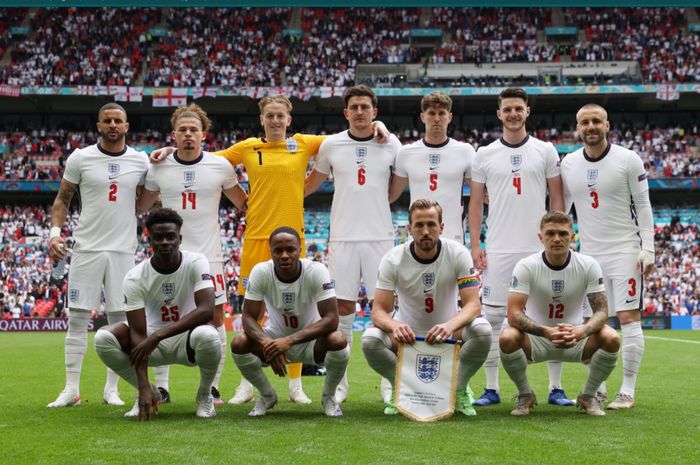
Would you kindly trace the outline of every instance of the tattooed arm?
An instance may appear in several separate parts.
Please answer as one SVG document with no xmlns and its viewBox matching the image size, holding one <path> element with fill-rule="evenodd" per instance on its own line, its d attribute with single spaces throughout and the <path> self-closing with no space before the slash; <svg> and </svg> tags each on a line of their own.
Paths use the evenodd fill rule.
<svg viewBox="0 0 700 465">
<path fill-rule="evenodd" d="M 591 317 L 585 325 L 583 325 L 583 337 L 587 337 L 594 333 L 599 332 L 608 321 L 608 305 L 606 293 L 604 292 L 597 292 L 588 294 L 588 301 L 593 313 Z"/>
<path fill-rule="evenodd" d="M 61 228 L 65 222 L 69 206 L 78 186 L 62 178 L 59 191 L 53 204 L 51 212 L 51 228 Z M 52 259 L 57 261 L 63 258 L 66 254 L 65 245 L 65 241 L 60 235 L 49 238 L 49 248 Z"/>
<path fill-rule="evenodd" d="M 556 328 L 549 327 L 541 325 L 530 318 L 524 312 L 528 297 L 525 293 L 509 292 L 508 297 L 508 322 L 510 326 L 518 329 L 526 333 L 547 338 L 553 341 L 552 336 L 555 332 Z"/>
</svg>

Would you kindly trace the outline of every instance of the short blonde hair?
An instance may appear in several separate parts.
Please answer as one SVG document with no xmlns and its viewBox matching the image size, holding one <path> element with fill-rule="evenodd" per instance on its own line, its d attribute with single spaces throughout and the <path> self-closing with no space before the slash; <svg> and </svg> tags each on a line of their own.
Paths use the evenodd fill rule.
<svg viewBox="0 0 700 465">
<path fill-rule="evenodd" d="M 438 202 L 428 199 L 418 199 L 411 204 L 409 208 L 409 224 L 413 225 L 412 215 L 415 210 L 428 210 L 432 208 L 435 208 L 438 214 L 438 220 L 441 225 L 442 223 L 442 208 Z"/>
<path fill-rule="evenodd" d="M 182 118 L 186 117 L 190 117 L 199 119 L 201 123 L 203 132 L 207 132 L 211 127 L 212 123 L 207 114 L 201 107 L 194 103 L 192 103 L 187 106 L 178 107 L 174 112 L 170 120 L 173 131 L 176 129 L 177 121 Z"/>
<path fill-rule="evenodd" d="M 446 93 L 442 92 L 431 92 L 423 97 L 421 101 L 421 111 L 424 112 L 432 107 L 443 108 L 450 112 L 452 107 L 452 100 Z"/>
<path fill-rule="evenodd" d="M 293 107 L 291 102 L 288 97 L 282 94 L 278 94 L 274 95 L 269 95 L 265 96 L 259 100 L 258 104 L 261 115 L 264 110 L 265 106 L 270 104 L 277 103 L 282 104 L 286 106 L 289 114 L 291 114 Z"/>
</svg>

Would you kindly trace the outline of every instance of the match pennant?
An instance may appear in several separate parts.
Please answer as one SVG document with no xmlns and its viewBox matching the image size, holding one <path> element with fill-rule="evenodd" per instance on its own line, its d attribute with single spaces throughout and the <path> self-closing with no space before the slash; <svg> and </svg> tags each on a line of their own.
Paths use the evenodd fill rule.
<svg viewBox="0 0 700 465">
<path fill-rule="evenodd" d="M 456 397 L 456 391 L 459 345 L 453 340 L 439 344 L 430 345 L 421 340 L 417 340 L 413 345 L 399 344 L 398 359 L 395 383 L 394 404 L 403 415 L 413 420 L 421 422 L 431 422 L 450 417 L 454 412 Z"/>
</svg>

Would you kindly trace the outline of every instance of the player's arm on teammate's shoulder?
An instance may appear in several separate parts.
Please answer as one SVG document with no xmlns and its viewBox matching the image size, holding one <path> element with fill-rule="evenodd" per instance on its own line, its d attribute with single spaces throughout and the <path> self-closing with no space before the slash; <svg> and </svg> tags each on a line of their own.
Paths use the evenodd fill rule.
<svg viewBox="0 0 700 465">
<path fill-rule="evenodd" d="M 468 209 L 468 221 L 470 236 L 470 249 L 475 268 L 485 269 L 487 265 L 485 252 L 481 248 L 480 235 L 481 237 L 481 225 L 483 217 L 483 205 L 485 189 L 485 184 L 472 180 L 470 186 L 470 197 Z"/>
<path fill-rule="evenodd" d="M 66 241 L 60 236 L 60 231 L 65 222 L 71 201 L 77 189 L 77 185 L 62 178 L 60 185 L 59 191 L 52 206 L 51 215 L 51 229 L 49 239 L 49 247 L 51 258 L 56 261 L 61 260 L 66 254 Z"/>
<path fill-rule="evenodd" d="M 391 177 L 389 188 L 389 202 L 392 203 L 396 201 L 401 195 L 405 189 L 408 185 L 408 178 L 398 175 L 394 173 Z"/>
<path fill-rule="evenodd" d="M 139 309 L 127 311 L 126 315 L 129 328 L 129 338 L 132 347 L 129 354 L 130 361 L 136 372 L 138 385 L 139 421 L 143 421 L 150 420 L 152 413 L 157 415 L 157 404 L 154 399 L 150 383 L 148 377 L 148 357 L 152 350 L 146 352 L 144 344 L 147 338 L 147 325 L 144 307 Z"/>
<path fill-rule="evenodd" d="M 236 184 L 236 185 L 230 188 L 223 191 L 224 195 L 240 210 L 245 211 L 247 206 L 247 201 L 248 195 L 246 191 L 242 188 L 240 184 Z"/>
<path fill-rule="evenodd" d="M 391 134 L 385 124 L 382 121 L 376 120 L 372 122 L 372 127 L 374 134 L 374 136 L 380 144 L 385 144 L 389 142 Z"/>
<path fill-rule="evenodd" d="M 175 152 L 176 148 L 174 147 L 162 147 L 151 152 L 149 156 L 149 163 L 157 164 L 161 162 L 173 153 Z"/>
<path fill-rule="evenodd" d="M 547 184 L 549 196 L 549 211 L 564 211 L 565 205 L 564 200 L 562 179 L 560 175 L 558 175 L 547 179 Z"/>
<path fill-rule="evenodd" d="M 309 175 L 305 178 L 304 189 L 304 197 L 308 196 L 315 192 L 323 183 L 328 177 L 328 175 L 320 172 L 315 169 L 313 169 Z"/>
<path fill-rule="evenodd" d="M 139 187 L 137 191 L 136 209 L 138 214 L 143 213 L 151 209 L 156 202 L 158 201 L 160 193 L 159 191 L 153 191 L 149 190 L 144 187 Z"/>
</svg>

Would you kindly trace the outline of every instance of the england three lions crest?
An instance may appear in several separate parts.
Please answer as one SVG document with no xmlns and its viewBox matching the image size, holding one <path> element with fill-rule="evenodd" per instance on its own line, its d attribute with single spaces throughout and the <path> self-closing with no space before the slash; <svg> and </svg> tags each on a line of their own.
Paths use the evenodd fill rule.
<svg viewBox="0 0 700 465">
<path fill-rule="evenodd" d="M 598 176 L 598 169 L 589 169 L 587 170 L 586 179 L 589 186 L 590 187 L 597 182 Z"/>
<path fill-rule="evenodd" d="M 429 159 L 429 168 L 430 170 L 434 170 L 438 168 L 440 164 L 440 154 L 438 153 L 432 153 L 428 155 Z"/>
<path fill-rule="evenodd" d="M 117 163 L 108 163 L 108 171 L 109 179 L 113 179 L 120 174 L 120 165 Z"/>
<path fill-rule="evenodd" d="M 282 299 L 285 309 L 292 308 L 295 306 L 295 293 L 291 292 L 283 292 L 282 295 Z"/>
<path fill-rule="evenodd" d="M 440 365 L 441 357 L 436 355 L 418 354 L 416 360 L 416 375 L 419 380 L 427 384 L 431 383 L 437 379 L 440 373 Z"/>
<path fill-rule="evenodd" d="M 513 168 L 520 168 L 520 167 L 522 163 L 522 155 L 518 154 L 512 154 L 510 157 L 511 164 Z"/>
<path fill-rule="evenodd" d="M 195 171 L 184 171 L 183 174 L 183 179 L 185 184 L 190 184 L 195 182 Z"/>
<path fill-rule="evenodd" d="M 551 281 L 552 287 L 552 291 L 556 294 L 560 294 L 563 292 L 564 288 L 564 280 L 553 280 Z"/>
<path fill-rule="evenodd" d="M 422 276 L 422 281 L 423 285 L 426 289 L 430 289 L 434 286 L 435 282 L 435 274 L 434 272 L 430 272 L 428 273 L 423 273 Z"/>
<path fill-rule="evenodd" d="M 366 162 L 367 154 L 367 147 L 363 146 L 359 146 L 355 148 L 356 158 L 356 162 L 359 166 L 359 164 L 363 164 Z"/>
<path fill-rule="evenodd" d="M 162 292 L 165 299 L 168 300 L 172 299 L 175 293 L 175 284 L 173 283 L 163 283 L 162 286 Z"/>
</svg>

